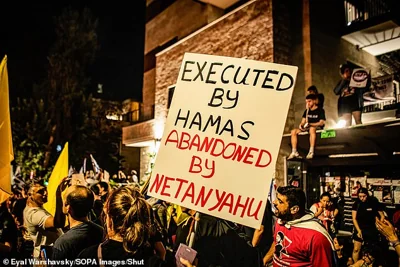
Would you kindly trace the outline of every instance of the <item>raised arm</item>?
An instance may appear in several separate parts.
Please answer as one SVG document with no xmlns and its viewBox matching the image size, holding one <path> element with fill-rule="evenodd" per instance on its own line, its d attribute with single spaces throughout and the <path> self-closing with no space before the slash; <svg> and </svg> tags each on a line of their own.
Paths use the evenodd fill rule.
<svg viewBox="0 0 400 267">
<path fill-rule="evenodd" d="M 271 246 L 269 250 L 265 256 L 264 255 L 263 262 L 264 266 L 265 266 L 271 261 L 272 261 L 274 253 L 275 253 L 275 242 L 272 242 Z"/>
</svg>

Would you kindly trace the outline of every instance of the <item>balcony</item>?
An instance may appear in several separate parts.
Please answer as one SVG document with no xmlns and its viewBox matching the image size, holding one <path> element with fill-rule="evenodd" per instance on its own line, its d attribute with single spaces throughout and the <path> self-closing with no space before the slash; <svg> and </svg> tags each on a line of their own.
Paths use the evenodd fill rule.
<svg viewBox="0 0 400 267">
<path fill-rule="evenodd" d="M 139 104 L 139 109 L 135 109 L 130 111 L 125 114 L 124 115 L 123 120 L 132 124 L 135 124 L 147 121 L 154 119 L 154 111 L 155 105 L 149 106 L 144 106 L 143 104 Z"/>
<path fill-rule="evenodd" d="M 375 56 L 381 55 L 393 51 L 400 49 L 400 31 L 399 22 L 395 16 L 395 12 L 399 9 L 399 1 L 395 0 L 344 0 L 345 22 L 345 32 L 342 38 L 356 46 L 359 49 L 361 49 Z"/>
<path fill-rule="evenodd" d="M 153 143 L 154 143 L 155 136 L 154 131 L 154 120 L 148 120 L 150 121 L 146 121 L 125 127 L 122 128 L 122 143 L 127 146 L 132 147 L 144 147 L 149 146 Z"/>
<path fill-rule="evenodd" d="M 375 20 L 383 17 L 387 17 L 393 13 L 396 9 L 396 0 L 345 0 L 344 3 L 345 15 L 346 25 L 350 27 L 351 26 L 365 22 Z"/>
</svg>

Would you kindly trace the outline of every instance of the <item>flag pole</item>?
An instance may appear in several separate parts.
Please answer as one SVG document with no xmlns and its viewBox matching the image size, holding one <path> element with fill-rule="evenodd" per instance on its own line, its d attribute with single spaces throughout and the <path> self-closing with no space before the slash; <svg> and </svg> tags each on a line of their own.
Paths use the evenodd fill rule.
<svg viewBox="0 0 400 267">
<path fill-rule="evenodd" d="M 193 248 L 194 243 L 197 230 L 199 219 L 200 221 L 200 212 L 196 212 L 195 217 L 194 230 L 190 233 L 189 246 L 191 248 Z"/>
</svg>

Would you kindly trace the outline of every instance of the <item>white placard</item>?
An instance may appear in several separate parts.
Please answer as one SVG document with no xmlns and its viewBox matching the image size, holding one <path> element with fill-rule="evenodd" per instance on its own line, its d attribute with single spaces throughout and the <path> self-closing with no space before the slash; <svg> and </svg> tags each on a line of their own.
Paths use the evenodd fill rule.
<svg viewBox="0 0 400 267">
<path fill-rule="evenodd" d="M 356 68 L 358 69 L 354 69 L 352 73 L 350 83 L 350 87 L 365 88 L 367 85 L 369 74 L 367 70 L 360 68 Z"/>
<path fill-rule="evenodd" d="M 259 229 L 263 217 L 272 178 L 297 74 L 297 67 L 236 58 L 186 53 L 182 63 L 163 135 L 150 181 L 148 195 L 155 197 L 204 213 Z"/>
</svg>

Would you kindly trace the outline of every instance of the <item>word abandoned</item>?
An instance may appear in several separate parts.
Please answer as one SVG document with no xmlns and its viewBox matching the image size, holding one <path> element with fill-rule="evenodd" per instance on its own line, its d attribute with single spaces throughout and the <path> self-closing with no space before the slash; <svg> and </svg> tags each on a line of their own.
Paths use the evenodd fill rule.
<svg viewBox="0 0 400 267">
<path fill-rule="evenodd" d="M 264 168 L 270 165 L 272 161 L 272 156 L 270 152 L 266 150 L 253 147 L 245 146 L 232 142 L 228 143 L 222 139 L 205 137 L 203 138 L 197 134 L 192 135 L 186 132 L 178 132 L 176 129 L 169 132 L 165 141 L 165 147 L 170 143 L 175 145 L 175 147 L 181 150 L 194 150 L 198 152 L 205 152 L 214 157 L 221 157 L 225 159 L 253 165 L 256 167 Z"/>
<path fill-rule="evenodd" d="M 242 66 L 236 66 L 232 64 L 226 65 L 220 62 L 211 62 L 203 61 L 205 62 L 185 61 L 183 64 L 183 69 L 181 79 L 183 81 L 190 82 L 199 80 L 200 81 L 209 84 L 215 84 L 218 82 L 225 84 L 233 83 L 239 85 L 243 85 L 251 87 L 258 87 L 264 89 L 273 89 L 277 91 L 284 91 L 290 89 L 294 84 L 294 80 L 293 76 L 287 73 L 271 69 L 270 70 L 250 68 L 242 68 Z"/>
<path fill-rule="evenodd" d="M 246 197 L 239 195 L 237 196 L 231 193 L 220 190 L 198 185 L 185 179 L 168 177 L 157 173 L 153 183 L 150 189 L 150 193 L 154 192 L 166 197 L 171 197 L 183 203 L 186 201 L 190 201 L 193 205 L 199 206 L 203 208 L 205 207 L 208 211 L 216 211 L 221 212 L 222 210 L 226 210 L 233 215 L 239 215 L 241 218 L 246 217 L 252 217 L 256 220 L 261 220 L 260 211 L 263 201 L 258 201 L 251 197 Z"/>
</svg>

